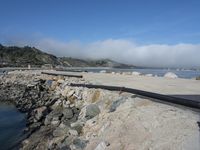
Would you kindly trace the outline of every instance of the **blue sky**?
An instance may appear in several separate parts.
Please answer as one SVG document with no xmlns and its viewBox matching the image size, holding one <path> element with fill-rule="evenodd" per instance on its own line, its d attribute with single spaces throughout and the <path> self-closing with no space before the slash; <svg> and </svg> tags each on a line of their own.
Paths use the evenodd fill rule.
<svg viewBox="0 0 200 150">
<path fill-rule="evenodd" d="M 136 65 L 153 66 L 161 66 L 168 67 L 172 66 L 183 67 L 200 67 L 200 0 L 0 0 L 0 43 L 7 45 L 28 45 L 37 47 L 47 52 L 52 53 L 58 56 L 65 56 L 89 58 L 108 58 L 127 63 L 131 63 Z"/>
<path fill-rule="evenodd" d="M 54 38 L 62 41 L 79 40 L 85 42 L 87 42 L 112 38 L 116 39 L 120 38 L 132 39 L 140 43 L 163 43 L 167 44 L 182 43 L 200 43 L 200 0 L 118 0 L 43 0 L 0 0 L 1 4 L 0 15 L 1 21 L 0 26 L 1 40 L 4 40 L 2 36 L 17 36 L 27 38 L 26 36 L 38 36 Z"/>
</svg>

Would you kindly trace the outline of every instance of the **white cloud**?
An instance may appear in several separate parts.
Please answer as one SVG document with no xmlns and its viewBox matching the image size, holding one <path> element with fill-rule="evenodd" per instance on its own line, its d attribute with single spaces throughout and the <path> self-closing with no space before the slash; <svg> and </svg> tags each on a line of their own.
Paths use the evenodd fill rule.
<svg viewBox="0 0 200 150">
<path fill-rule="evenodd" d="M 173 45 L 163 44 L 154 44 L 144 45 L 138 44 L 130 40 L 118 39 L 110 39 L 99 41 L 93 42 L 86 44 L 84 44 L 79 41 L 63 42 L 52 39 L 41 39 L 40 41 L 29 42 L 25 45 L 29 44 L 47 52 L 54 54 L 58 56 L 64 56 L 80 58 L 92 58 L 96 59 L 101 58 L 108 58 L 124 63 L 128 63 L 133 64 L 138 66 L 159 67 L 200 67 L 200 44 L 177 44 Z"/>
</svg>

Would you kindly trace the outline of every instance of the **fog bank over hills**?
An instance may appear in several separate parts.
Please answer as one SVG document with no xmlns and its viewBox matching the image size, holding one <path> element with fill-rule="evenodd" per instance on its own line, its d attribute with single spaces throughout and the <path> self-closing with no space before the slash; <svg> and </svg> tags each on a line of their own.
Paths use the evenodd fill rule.
<svg viewBox="0 0 200 150">
<path fill-rule="evenodd" d="M 122 68 L 131 68 L 136 66 L 126 64 L 118 63 L 118 62 L 107 59 L 97 59 L 93 60 L 85 59 L 79 59 L 68 57 L 57 57 L 51 54 L 47 53 L 44 52 L 34 47 L 24 46 L 25 47 L 9 46 L 4 46 L 0 44 L 0 67 L 26 67 L 30 65 L 34 67 L 40 67 L 47 64 L 50 64 L 55 67 L 103 67 Z"/>
<path fill-rule="evenodd" d="M 28 45 L 34 46 L 40 49 L 44 50 L 49 53 L 51 53 L 57 56 L 65 56 L 84 59 L 102 59 L 106 58 L 111 59 L 115 61 L 128 64 L 132 64 L 136 66 L 155 67 L 171 67 L 194 68 L 200 68 L 200 44 L 187 44 L 183 43 L 171 45 L 167 44 L 139 44 L 130 40 L 120 39 L 111 39 L 103 40 L 92 42 L 85 44 L 79 41 L 64 42 L 48 38 L 42 38 L 44 39 L 29 41 L 17 41 L 7 43 L 9 44 L 13 44 L 21 46 Z"/>
</svg>

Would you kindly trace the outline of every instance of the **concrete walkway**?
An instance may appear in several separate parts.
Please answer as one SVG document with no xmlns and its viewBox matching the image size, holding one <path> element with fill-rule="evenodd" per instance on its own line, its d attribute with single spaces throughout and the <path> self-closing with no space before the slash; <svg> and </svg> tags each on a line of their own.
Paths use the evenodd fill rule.
<svg viewBox="0 0 200 150">
<path fill-rule="evenodd" d="M 123 86 L 136 89 L 163 94 L 172 95 L 200 95 L 200 81 L 199 81 L 192 79 L 179 79 L 181 78 L 176 79 L 172 79 L 161 77 L 148 77 L 144 76 L 126 75 L 121 75 L 101 73 L 82 73 L 84 78 L 92 83 L 103 85 L 118 86 Z"/>
</svg>

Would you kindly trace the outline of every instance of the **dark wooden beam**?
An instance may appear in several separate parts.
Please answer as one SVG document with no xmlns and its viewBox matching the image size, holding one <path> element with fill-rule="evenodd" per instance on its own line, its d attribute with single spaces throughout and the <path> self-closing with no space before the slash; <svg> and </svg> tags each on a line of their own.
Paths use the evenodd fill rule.
<svg viewBox="0 0 200 150">
<path fill-rule="evenodd" d="M 57 72 L 41 72 L 41 74 L 51 75 L 56 76 L 63 76 L 72 77 L 79 78 L 83 78 L 83 76 L 81 75 L 76 75 L 63 73 Z"/>
</svg>

